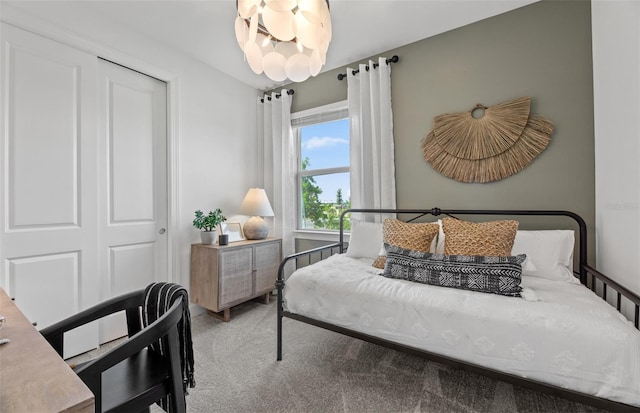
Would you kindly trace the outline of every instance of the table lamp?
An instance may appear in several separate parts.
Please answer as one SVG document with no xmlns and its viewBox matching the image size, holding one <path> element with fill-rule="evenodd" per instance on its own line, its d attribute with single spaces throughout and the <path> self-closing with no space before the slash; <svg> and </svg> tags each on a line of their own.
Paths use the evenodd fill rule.
<svg viewBox="0 0 640 413">
<path fill-rule="evenodd" d="M 257 240 L 266 238 L 268 234 L 269 229 L 267 224 L 262 217 L 269 216 L 274 216 L 274 213 L 264 189 L 258 188 L 250 188 L 240 206 L 240 214 L 252 216 L 244 225 L 243 230 L 245 238 L 251 240 Z"/>
</svg>

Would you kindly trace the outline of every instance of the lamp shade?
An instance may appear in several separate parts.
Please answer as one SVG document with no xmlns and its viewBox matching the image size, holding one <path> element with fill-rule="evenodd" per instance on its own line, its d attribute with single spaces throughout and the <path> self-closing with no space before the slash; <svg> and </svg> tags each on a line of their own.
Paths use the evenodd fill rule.
<svg viewBox="0 0 640 413">
<path fill-rule="evenodd" d="M 244 198 L 240 207 L 240 213 L 244 215 L 253 216 L 274 216 L 274 212 L 264 189 L 260 188 L 250 188 Z"/>
</svg>

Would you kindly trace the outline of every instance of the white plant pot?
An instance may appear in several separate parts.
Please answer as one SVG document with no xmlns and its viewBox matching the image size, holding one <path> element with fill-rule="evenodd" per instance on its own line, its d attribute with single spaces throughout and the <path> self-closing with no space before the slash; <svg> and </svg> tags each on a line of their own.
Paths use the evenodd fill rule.
<svg viewBox="0 0 640 413">
<path fill-rule="evenodd" d="M 217 231 L 202 231 L 200 232 L 202 244 L 207 245 L 215 244 L 214 243 L 216 239 Z"/>
</svg>

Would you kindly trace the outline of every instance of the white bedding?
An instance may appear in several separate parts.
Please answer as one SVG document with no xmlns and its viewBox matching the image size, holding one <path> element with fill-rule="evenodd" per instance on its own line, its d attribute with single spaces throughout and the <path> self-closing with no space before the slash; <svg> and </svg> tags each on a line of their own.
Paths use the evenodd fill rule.
<svg viewBox="0 0 640 413">
<path fill-rule="evenodd" d="M 534 291 L 537 301 L 414 283 L 380 276 L 370 261 L 335 255 L 327 259 L 295 271 L 286 282 L 284 300 L 288 311 L 450 357 L 600 397 L 640 406 L 640 332 L 612 307 L 580 284 L 524 276 L 521 285 Z"/>
</svg>

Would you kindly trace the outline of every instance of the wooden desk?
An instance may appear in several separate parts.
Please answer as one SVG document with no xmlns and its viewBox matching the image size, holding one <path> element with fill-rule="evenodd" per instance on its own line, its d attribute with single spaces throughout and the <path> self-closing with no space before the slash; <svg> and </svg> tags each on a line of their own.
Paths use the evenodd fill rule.
<svg viewBox="0 0 640 413">
<path fill-rule="evenodd" d="M 0 289 L 0 314 L 7 318 L 4 326 L 0 331 L 0 338 L 7 338 L 11 340 L 8 344 L 0 345 L 0 413 L 46 412 L 94 412 L 94 397 L 92 393 L 81 380 L 47 342 L 7 295 L 4 290 Z"/>
</svg>

